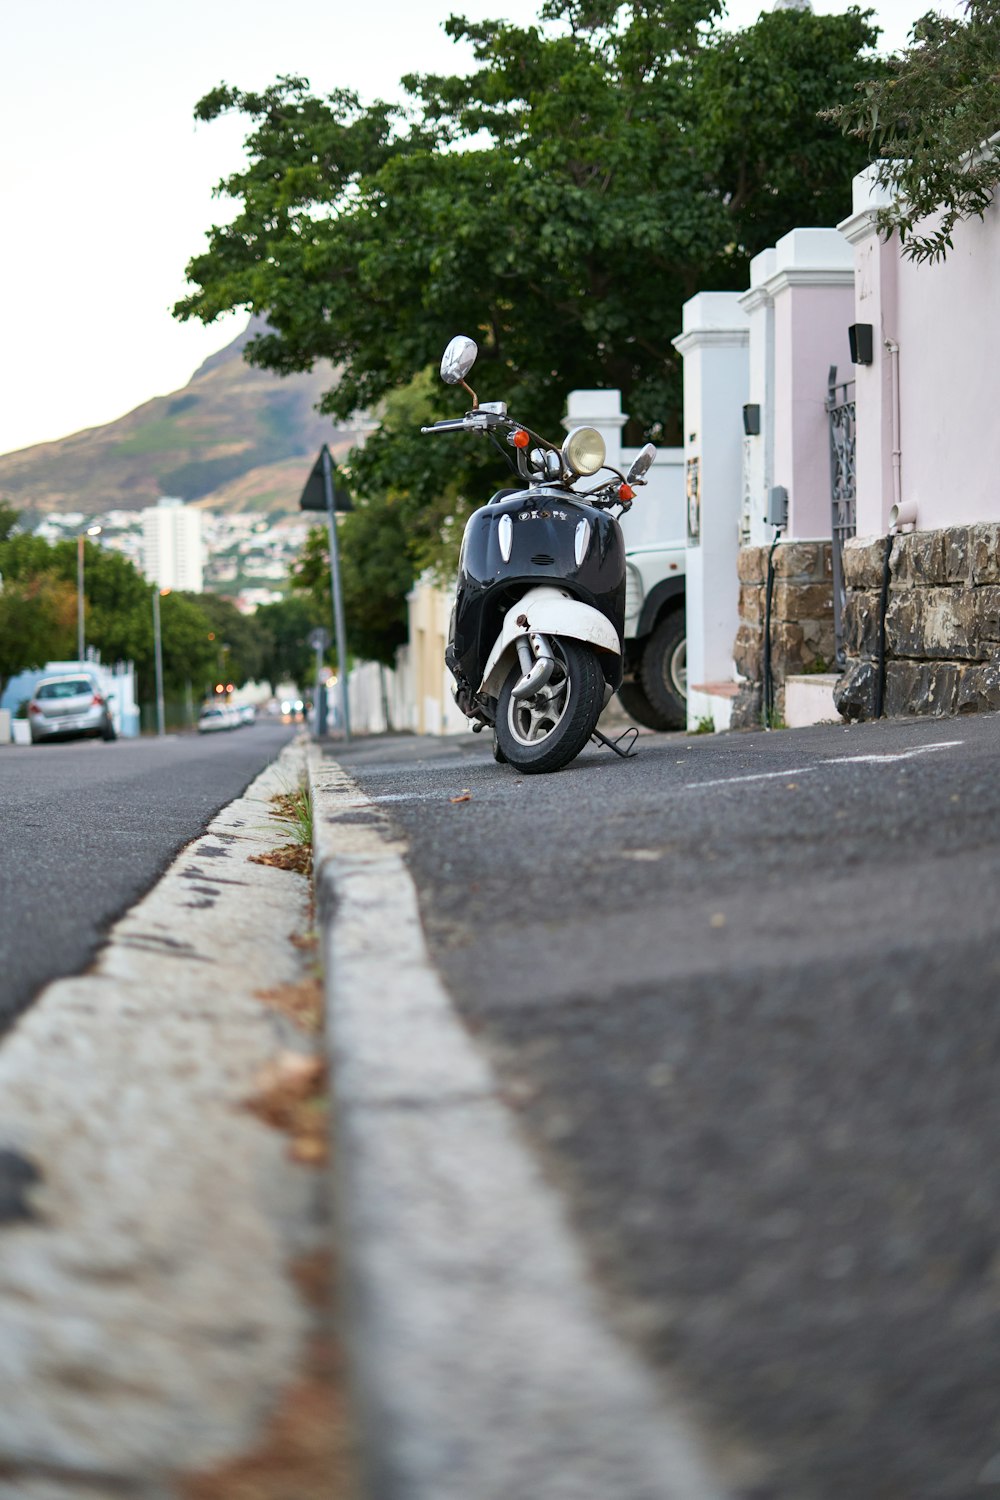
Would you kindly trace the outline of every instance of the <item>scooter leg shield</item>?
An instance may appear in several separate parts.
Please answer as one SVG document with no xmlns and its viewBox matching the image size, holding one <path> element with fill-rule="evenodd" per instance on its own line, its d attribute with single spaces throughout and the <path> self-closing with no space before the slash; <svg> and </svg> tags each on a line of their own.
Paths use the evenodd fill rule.
<svg viewBox="0 0 1000 1500">
<path fill-rule="evenodd" d="M 549 587 L 540 587 L 528 591 L 506 614 L 500 635 L 494 645 L 485 668 L 479 692 L 497 697 L 517 656 L 517 639 L 531 635 L 544 635 L 578 640 L 599 650 L 621 656 L 621 642 L 611 622 L 597 610 L 561 590 Z"/>
</svg>

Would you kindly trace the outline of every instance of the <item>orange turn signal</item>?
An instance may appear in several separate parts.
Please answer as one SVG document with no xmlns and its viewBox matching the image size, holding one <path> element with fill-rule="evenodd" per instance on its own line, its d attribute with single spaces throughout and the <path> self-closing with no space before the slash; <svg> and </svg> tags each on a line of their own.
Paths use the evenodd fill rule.
<svg viewBox="0 0 1000 1500">
<path fill-rule="evenodd" d="M 619 487 L 618 493 L 619 497 L 622 501 L 629 501 L 633 499 L 635 495 L 634 489 L 628 483 L 622 483 Z"/>
<path fill-rule="evenodd" d="M 518 429 L 513 433 L 512 440 L 513 445 L 520 449 L 526 448 L 529 444 L 531 440 L 530 434 L 525 429 Z"/>
</svg>

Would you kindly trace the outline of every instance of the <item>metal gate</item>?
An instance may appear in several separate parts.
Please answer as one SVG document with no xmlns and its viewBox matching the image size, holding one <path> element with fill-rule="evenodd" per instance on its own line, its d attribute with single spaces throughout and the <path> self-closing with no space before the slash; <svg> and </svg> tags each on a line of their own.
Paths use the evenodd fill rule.
<svg viewBox="0 0 1000 1500">
<path fill-rule="evenodd" d="M 837 366 L 830 366 L 826 407 L 829 423 L 830 445 L 833 600 L 835 640 L 835 661 L 838 670 L 843 670 L 845 663 L 844 634 L 844 611 L 846 599 L 843 570 L 843 553 L 845 540 L 856 535 L 856 409 L 853 379 L 837 383 Z"/>
</svg>

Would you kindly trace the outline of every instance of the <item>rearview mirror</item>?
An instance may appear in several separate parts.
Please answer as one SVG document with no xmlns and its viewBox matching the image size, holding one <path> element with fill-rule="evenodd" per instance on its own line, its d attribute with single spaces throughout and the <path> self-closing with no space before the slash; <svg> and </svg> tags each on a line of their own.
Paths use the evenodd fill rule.
<svg viewBox="0 0 1000 1500">
<path fill-rule="evenodd" d="M 442 380 L 449 385 L 460 384 L 471 370 L 478 356 L 478 347 L 474 340 L 466 336 L 458 335 L 449 342 L 441 361 L 440 372 Z"/>
<path fill-rule="evenodd" d="M 639 452 L 629 469 L 626 477 L 627 483 L 632 484 L 642 479 L 652 465 L 656 452 L 655 444 L 647 443 Z"/>
</svg>

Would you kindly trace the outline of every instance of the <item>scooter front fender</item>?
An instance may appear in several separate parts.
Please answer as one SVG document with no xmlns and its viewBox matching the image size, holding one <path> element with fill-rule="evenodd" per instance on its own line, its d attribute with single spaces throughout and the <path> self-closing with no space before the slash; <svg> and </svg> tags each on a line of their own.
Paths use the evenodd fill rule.
<svg viewBox="0 0 1000 1500">
<path fill-rule="evenodd" d="M 621 642 L 611 622 L 599 611 L 556 587 L 540 586 L 528 590 L 506 613 L 501 631 L 490 653 L 478 692 L 496 698 L 516 658 L 516 638 L 536 632 L 551 636 L 573 638 L 620 658 Z M 527 625 L 518 624 L 521 619 L 527 619 Z"/>
</svg>

